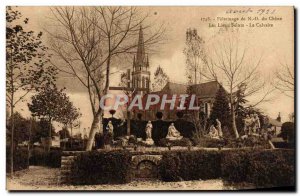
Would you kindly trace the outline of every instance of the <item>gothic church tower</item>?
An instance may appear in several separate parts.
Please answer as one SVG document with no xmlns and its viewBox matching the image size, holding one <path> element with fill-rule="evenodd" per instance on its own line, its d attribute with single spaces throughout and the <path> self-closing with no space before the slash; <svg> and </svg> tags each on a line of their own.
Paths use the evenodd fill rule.
<svg viewBox="0 0 300 196">
<path fill-rule="evenodd" d="M 132 87 L 135 88 L 146 88 L 147 90 L 147 92 L 137 92 L 137 94 L 139 94 L 143 95 L 148 92 L 149 92 L 150 83 L 150 79 L 149 62 L 148 55 L 146 55 L 145 50 L 143 34 L 142 27 L 140 27 L 139 34 L 138 44 L 137 48 L 137 52 L 133 60 L 132 82 Z"/>
</svg>

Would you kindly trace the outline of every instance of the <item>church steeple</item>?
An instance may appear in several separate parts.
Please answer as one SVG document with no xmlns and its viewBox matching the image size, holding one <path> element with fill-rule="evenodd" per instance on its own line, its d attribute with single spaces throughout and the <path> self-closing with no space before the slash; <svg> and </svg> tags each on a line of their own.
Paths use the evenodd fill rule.
<svg viewBox="0 0 300 196">
<path fill-rule="evenodd" d="M 139 34 L 138 43 L 137 49 L 136 60 L 136 66 L 141 66 L 141 67 L 145 66 L 145 51 L 144 40 L 142 26 L 140 26 Z"/>
<path fill-rule="evenodd" d="M 137 51 L 133 58 L 133 63 L 132 82 L 132 87 L 135 88 L 146 88 L 149 92 L 150 83 L 150 79 L 149 62 L 148 55 L 146 55 L 145 48 L 143 33 L 143 29 L 141 25 L 139 31 L 139 35 L 137 43 Z M 136 93 L 143 95 L 143 94 L 147 92 L 143 91 L 137 91 Z"/>
</svg>

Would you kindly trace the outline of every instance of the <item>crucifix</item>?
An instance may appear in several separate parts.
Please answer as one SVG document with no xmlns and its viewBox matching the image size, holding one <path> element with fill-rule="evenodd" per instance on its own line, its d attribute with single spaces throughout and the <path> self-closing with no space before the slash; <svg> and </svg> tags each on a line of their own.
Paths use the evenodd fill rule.
<svg viewBox="0 0 300 196">
<path fill-rule="evenodd" d="M 129 69 L 127 69 L 127 75 L 126 79 L 127 87 L 109 87 L 109 90 L 120 90 L 128 92 L 128 97 L 130 101 L 131 99 L 133 94 L 137 92 L 147 92 L 150 90 L 147 88 L 135 88 L 131 87 L 131 80 L 130 76 L 131 70 Z M 131 132 L 130 129 L 130 119 L 131 113 L 128 109 L 128 105 L 127 108 L 127 135 L 129 136 Z"/>
</svg>

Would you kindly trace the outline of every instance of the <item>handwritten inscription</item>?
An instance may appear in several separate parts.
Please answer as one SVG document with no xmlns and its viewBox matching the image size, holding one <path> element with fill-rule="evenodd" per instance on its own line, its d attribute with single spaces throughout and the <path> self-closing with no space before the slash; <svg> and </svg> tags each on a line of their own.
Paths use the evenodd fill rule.
<svg viewBox="0 0 300 196">
<path fill-rule="evenodd" d="M 259 8 L 253 8 L 249 7 L 251 8 L 229 8 L 225 11 L 223 15 L 222 14 L 216 17 L 204 17 L 200 18 L 200 21 L 207 23 L 209 28 L 233 27 L 236 28 L 250 27 L 251 28 L 255 27 L 262 28 L 270 28 L 275 26 L 278 21 L 283 21 L 283 19 L 280 15 L 276 14 L 276 9 L 271 8 L 267 9 Z"/>
</svg>

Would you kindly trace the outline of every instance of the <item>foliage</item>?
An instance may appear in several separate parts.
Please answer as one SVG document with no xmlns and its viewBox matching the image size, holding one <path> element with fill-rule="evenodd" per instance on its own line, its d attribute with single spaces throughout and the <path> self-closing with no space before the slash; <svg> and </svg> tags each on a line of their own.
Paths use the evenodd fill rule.
<svg viewBox="0 0 300 196">
<path fill-rule="evenodd" d="M 18 112 L 16 112 L 11 116 L 9 117 L 7 125 L 6 138 L 9 141 L 11 141 L 11 118 L 14 118 L 14 127 L 15 125 L 14 132 L 14 143 L 17 144 L 18 144 L 24 141 L 29 141 L 30 135 L 29 128 L 30 130 L 30 120 L 28 120 L 21 116 L 22 115 Z"/>
<path fill-rule="evenodd" d="M 65 127 L 63 127 L 63 129 L 59 131 L 58 132 L 58 133 L 60 137 L 60 139 L 70 138 L 71 137 L 70 134 L 69 130 Z"/>
<path fill-rule="evenodd" d="M 192 145 L 191 141 L 187 138 L 182 138 L 181 140 L 177 140 L 171 141 L 165 138 L 163 138 L 159 140 L 158 145 L 161 146 L 165 147 L 170 146 L 192 146 Z"/>
<path fill-rule="evenodd" d="M 208 151 L 202 150 L 204 151 L 192 151 L 164 152 L 159 169 L 160 174 L 163 181 L 171 181 L 192 180 L 198 180 L 215 179 L 221 177 L 220 154 L 218 151 Z"/>
<path fill-rule="evenodd" d="M 27 148 L 17 148 L 15 149 L 14 150 L 13 158 L 14 156 L 13 166 L 13 171 L 17 171 L 21 170 L 26 169 L 29 167 L 28 156 L 29 156 Z M 7 173 L 11 172 L 10 169 L 11 160 L 10 147 L 6 146 L 6 171 Z"/>
<path fill-rule="evenodd" d="M 80 114 L 77 109 L 77 108 L 74 107 L 72 102 L 70 101 L 68 96 L 63 91 L 64 89 L 59 90 L 56 86 L 52 86 L 54 87 L 46 87 L 41 89 L 38 94 L 32 96 L 32 102 L 28 104 L 29 110 L 31 111 L 32 115 L 32 116 L 36 116 L 40 118 L 44 118 L 48 120 L 49 124 L 51 124 L 51 121 L 54 120 L 61 123 L 65 125 L 69 125 L 73 123 L 80 115 Z"/>
<path fill-rule="evenodd" d="M 14 127 L 15 125 L 14 132 L 14 141 L 15 145 L 21 143 L 25 141 L 29 141 L 29 139 L 31 144 L 32 144 L 36 142 L 40 142 L 41 137 L 48 137 L 49 135 L 49 125 L 48 121 L 45 121 L 45 119 L 40 119 L 40 121 L 35 120 L 34 118 L 28 119 L 24 118 L 20 113 L 16 112 L 15 114 L 14 112 Z M 6 135 L 7 133 L 7 138 L 6 138 L 8 142 L 9 143 L 11 139 L 11 121 L 9 120 L 7 124 L 7 130 Z M 51 135 L 55 135 L 55 130 L 53 126 L 51 128 Z"/>
<path fill-rule="evenodd" d="M 50 55 L 47 55 L 47 47 L 44 46 L 42 42 L 42 32 L 40 32 L 36 35 L 33 31 L 26 31 L 25 26 L 30 22 L 28 18 L 23 19 L 21 14 L 19 11 L 12 9 L 9 5 L 6 9 L 6 97 L 7 105 L 10 109 L 10 114 L 13 115 L 15 106 L 20 102 L 23 102 L 25 98 L 31 91 L 36 90 L 43 86 L 53 85 L 56 79 L 57 70 L 54 67 L 46 65 L 49 61 Z M 11 148 L 11 155 L 12 163 L 14 157 L 13 153 L 14 143 L 14 117 L 10 118 L 11 124 L 10 128 Z M 11 173 L 13 173 L 13 166 L 11 168 Z"/>
<path fill-rule="evenodd" d="M 293 150 L 255 150 L 257 151 L 249 150 L 232 150 L 228 151 L 222 151 L 222 165 L 221 163 L 222 170 L 222 174 L 223 178 L 231 182 L 247 182 L 252 183 L 259 187 L 270 187 L 291 186 L 295 186 L 295 155 Z"/>
<path fill-rule="evenodd" d="M 47 53 L 47 47 L 42 44 L 42 32 L 39 32 L 36 36 L 33 31 L 26 31 L 24 26 L 28 25 L 29 19 L 27 18 L 23 19 L 20 12 L 9 7 L 7 7 L 6 12 L 6 75 L 6 81 L 7 101 L 13 106 L 23 99 L 30 91 L 38 89 L 41 86 L 54 84 L 57 72 L 55 68 L 51 66 L 47 66 L 50 57 Z M 22 96 L 16 97 L 15 93 L 21 91 Z"/>
<path fill-rule="evenodd" d="M 216 119 L 217 119 L 222 123 L 222 127 L 231 127 L 230 118 L 231 120 L 230 114 L 230 110 L 229 106 L 228 97 L 227 93 L 223 87 L 220 87 L 217 92 L 215 100 L 213 106 L 210 116 L 210 120 L 211 124 L 215 124 Z"/>
<path fill-rule="evenodd" d="M 41 140 L 41 138 L 49 137 L 50 136 L 49 134 L 50 126 L 49 122 L 45 119 L 41 118 L 40 121 L 33 121 L 33 125 L 31 139 L 32 143 L 36 142 L 40 142 Z M 51 124 L 51 136 L 56 134 L 55 131 L 53 124 Z"/>
<path fill-rule="evenodd" d="M 285 140 L 287 140 L 287 141 L 292 143 L 295 142 L 295 126 L 293 122 L 287 122 L 283 123 L 281 128 L 281 132 L 280 136 Z"/>
<path fill-rule="evenodd" d="M 219 139 L 204 137 L 200 137 L 197 140 L 193 140 L 196 146 L 208 148 L 213 148 L 224 147 L 226 143 L 227 142 L 223 139 Z"/>
<path fill-rule="evenodd" d="M 31 150 L 30 165 L 46 166 L 55 168 L 59 168 L 61 165 L 61 161 L 62 151 L 59 149 L 51 148 L 50 151 L 46 151 L 43 149 L 39 147 L 35 147 Z"/>
<path fill-rule="evenodd" d="M 163 87 L 168 83 L 169 79 L 169 78 L 162 68 L 159 65 L 154 73 L 154 80 L 152 84 L 152 91 L 158 91 L 162 90 Z"/>
<path fill-rule="evenodd" d="M 131 163 L 131 154 L 127 151 L 119 151 L 101 152 L 93 151 L 91 152 L 86 152 L 82 154 L 78 155 L 78 156 L 72 167 L 72 184 L 77 185 L 103 184 L 119 184 L 128 183 L 131 178 L 131 173 L 130 169 Z"/>
<path fill-rule="evenodd" d="M 200 180 L 221 178 L 231 182 L 238 183 L 245 182 L 252 183 L 258 187 L 270 187 L 291 186 L 295 186 L 295 155 L 293 150 L 259 150 L 246 149 L 242 150 L 233 150 L 211 151 L 202 150 L 200 151 L 167 151 L 163 153 L 163 157 L 159 166 L 159 171 L 163 181 Z"/>
</svg>

